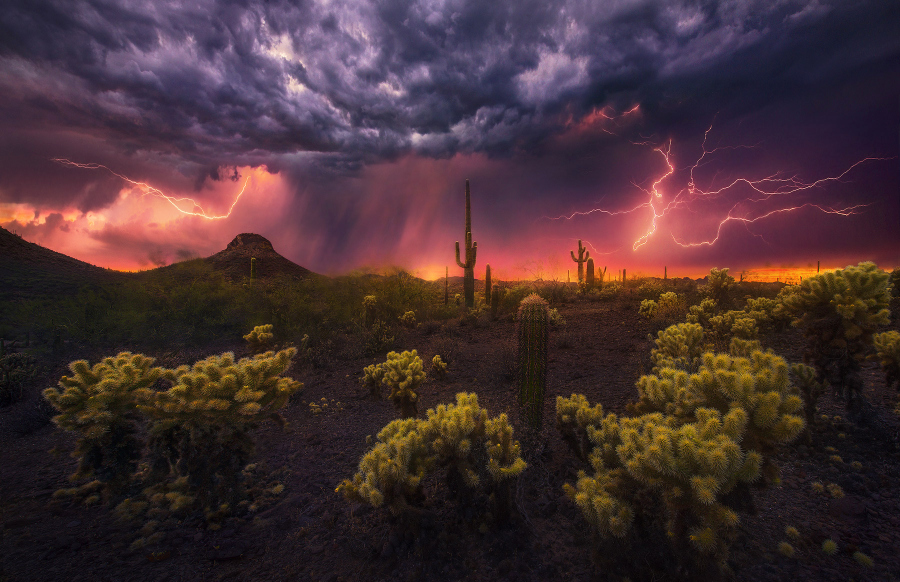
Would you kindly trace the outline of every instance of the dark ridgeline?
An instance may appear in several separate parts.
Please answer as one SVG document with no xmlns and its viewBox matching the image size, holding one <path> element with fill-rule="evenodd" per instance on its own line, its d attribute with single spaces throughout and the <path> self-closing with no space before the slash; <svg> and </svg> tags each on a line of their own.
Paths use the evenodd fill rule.
<svg viewBox="0 0 900 582">
<path fill-rule="evenodd" d="M 0 301 L 27 299 L 46 296 L 58 297 L 77 294 L 81 288 L 138 280 L 142 280 L 149 273 L 163 273 L 177 268 L 178 263 L 137 273 L 124 272 L 98 267 L 27 241 L 0 226 Z M 257 234 L 245 233 L 236 236 L 224 250 L 207 258 L 190 260 L 207 264 L 233 282 L 238 282 L 250 277 L 251 258 L 256 258 L 257 278 L 262 280 L 278 275 L 301 279 L 321 276 L 281 256 L 267 239 Z"/>
</svg>

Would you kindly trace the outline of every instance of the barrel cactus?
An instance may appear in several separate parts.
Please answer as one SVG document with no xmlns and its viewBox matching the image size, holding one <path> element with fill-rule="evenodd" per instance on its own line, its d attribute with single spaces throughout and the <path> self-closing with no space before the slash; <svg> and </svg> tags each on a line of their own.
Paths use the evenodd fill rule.
<svg viewBox="0 0 900 582">
<path fill-rule="evenodd" d="M 518 370 L 519 402 L 525 408 L 528 421 L 533 427 L 539 428 L 542 420 L 543 402 L 546 385 L 549 330 L 550 320 L 548 303 L 537 294 L 532 294 L 521 300 L 518 316 Z"/>
</svg>

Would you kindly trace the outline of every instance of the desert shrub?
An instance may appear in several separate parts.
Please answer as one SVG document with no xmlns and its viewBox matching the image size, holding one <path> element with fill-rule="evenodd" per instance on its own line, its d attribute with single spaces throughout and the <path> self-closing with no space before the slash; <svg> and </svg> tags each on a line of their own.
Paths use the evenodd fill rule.
<svg viewBox="0 0 900 582">
<path fill-rule="evenodd" d="M 662 282 L 651 279 L 644 279 L 639 283 L 636 293 L 638 298 L 643 299 L 658 299 L 665 290 Z"/>
<path fill-rule="evenodd" d="M 0 406 L 6 406 L 14 403 L 22 399 L 26 386 L 32 382 L 37 374 L 37 366 L 35 358 L 29 354 L 23 353 L 13 353 L 0 356 Z"/>
<path fill-rule="evenodd" d="M 376 443 L 361 459 L 357 473 L 339 484 L 336 490 L 348 500 L 365 503 L 378 507 L 387 505 L 395 515 L 409 515 L 422 498 L 422 481 L 429 472 L 445 467 L 451 492 L 458 495 L 466 487 L 471 490 L 487 482 L 489 491 L 494 494 L 496 514 L 501 515 L 508 511 L 510 482 L 527 467 L 521 457 L 519 444 L 512 439 L 512 429 L 504 414 L 492 419 L 479 405 L 475 394 L 458 393 L 456 404 L 441 405 L 426 412 L 426 419 L 400 419 L 392 422 L 379 432 Z"/>
<path fill-rule="evenodd" d="M 889 323 L 889 275 L 869 261 L 858 265 L 804 279 L 798 290 L 783 299 L 784 307 L 794 318 L 794 325 L 802 328 L 807 340 L 806 359 L 816 367 L 819 382 L 826 383 L 843 394 L 849 410 L 859 417 L 865 407 L 860 374 L 860 365 L 878 327 Z"/>
<path fill-rule="evenodd" d="M 880 363 L 885 374 L 885 380 L 888 387 L 897 382 L 900 389 L 900 332 L 893 331 L 873 335 L 873 344 L 876 350 L 876 356 Z"/>
<path fill-rule="evenodd" d="M 384 321 L 377 319 L 367 328 L 361 331 L 363 346 L 363 351 L 366 356 L 372 356 L 387 351 L 394 347 L 396 336 L 394 332 Z"/>
<path fill-rule="evenodd" d="M 613 300 L 621 294 L 622 288 L 622 284 L 615 282 L 610 282 L 602 286 L 596 297 L 600 301 L 609 301 Z"/>
</svg>

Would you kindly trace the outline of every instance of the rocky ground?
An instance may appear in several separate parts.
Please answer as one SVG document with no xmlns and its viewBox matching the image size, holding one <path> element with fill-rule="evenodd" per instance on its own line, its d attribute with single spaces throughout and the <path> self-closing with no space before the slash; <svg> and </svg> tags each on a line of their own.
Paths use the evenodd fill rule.
<svg viewBox="0 0 900 582">
<path fill-rule="evenodd" d="M 442 381 L 430 377 L 422 388 L 419 412 L 455 400 L 456 392 L 475 392 L 492 417 L 506 411 L 511 419 L 529 465 L 516 487 L 514 520 L 507 527 L 482 531 L 478 506 L 447 501 L 447 487 L 438 475 L 425 481 L 425 517 L 417 533 L 400 527 L 386 510 L 350 504 L 333 490 L 342 479 L 352 476 L 366 447 L 365 439 L 398 416 L 389 400 L 373 400 L 357 380 L 364 366 L 385 359 L 362 357 L 353 337 L 338 340 L 310 366 L 294 368 L 288 373 L 306 385 L 283 412 L 290 427 L 266 426 L 256 431 L 258 473 L 285 486 L 283 493 L 254 515 L 227 520 L 219 530 L 208 530 L 198 518 L 162 524 L 163 540 L 139 549 L 130 549 L 141 525 L 118 522 L 110 508 L 50 499 L 56 489 L 71 486 L 73 435 L 43 422 L 36 395 L 0 411 L 0 581 L 124 581 L 304 580 L 325 581 L 452 580 L 671 580 L 662 548 L 651 544 L 628 548 L 606 545 L 603 568 L 592 557 L 594 542 L 582 516 L 561 490 L 584 466 L 569 452 L 553 425 L 555 397 L 581 393 L 611 412 L 624 413 L 626 404 L 636 398 L 635 380 L 650 369 L 650 334 L 660 326 L 638 315 L 639 300 L 623 298 L 610 302 L 577 302 L 559 307 L 566 324 L 552 330 L 544 428 L 540 434 L 526 434 L 519 419 L 513 385 L 515 324 L 511 317 L 500 321 L 428 323 L 399 335 L 396 349 L 416 349 L 427 362 L 437 353 L 450 362 L 450 374 Z M 889 431 L 876 433 L 842 421 L 843 406 L 828 394 L 820 402 L 820 413 L 830 417 L 814 428 L 812 443 L 794 442 L 778 456 L 783 478 L 781 486 L 754 492 L 757 514 L 743 515 L 729 561 L 737 580 L 752 582 L 791 580 L 900 580 L 900 456 L 896 442 L 900 420 L 892 411 L 899 395 L 886 387 L 881 371 L 874 363 L 865 366 L 866 397 L 876 405 Z M 763 344 L 792 362 L 801 360 L 803 339 L 795 329 L 762 338 Z M 230 350 L 245 356 L 241 341 L 223 343 L 195 353 L 155 354 L 160 365 L 172 366 Z M 813 482 L 840 485 L 844 498 L 814 491 Z M 820 549 L 826 537 L 838 542 L 838 553 L 829 557 Z M 790 541 L 796 552 L 790 559 L 777 551 L 780 541 Z M 859 549 L 873 560 L 870 568 L 858 563 L 851 555 Z M 328 401 L 328 411 L 315 415 L 308 405 Z M 785 526 L 797 528 L 800 540 L 787 539 Z"/>
</svg>

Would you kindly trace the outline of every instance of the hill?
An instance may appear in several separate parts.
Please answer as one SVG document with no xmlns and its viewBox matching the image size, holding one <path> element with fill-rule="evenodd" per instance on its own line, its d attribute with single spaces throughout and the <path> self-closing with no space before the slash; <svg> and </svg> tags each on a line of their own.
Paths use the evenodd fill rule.
<svg viewBox="0 0 900 582">
<path fill-rule="evenodd" d="M 57 297 L 76 294 L 81 288 L 143 279 L 153 273 L 165 273 L 173 269 L 174 264 L 137 273 L 129 273 L 98 267 L 27 241 L 0 226 L 0 302 L 49 296 Z M 224 274 L 227 279 L 237 282 L 250 275 L 250 257 L 257 258 L 257 277 L 264 279 L 281 275 L 299 279 L 321 276 L 287 259 L 276 252 L 270 241 L 257 234 L 245 233 L 236 236 L 225 249 L 209 257 L 198 260 L 211 266 L 213 270 Z"/>
<path fill-rule="evenodd" d="M 127 280 L 131 274 L 98 267 L 27 241 L 0 226 L 0 301 L 32 298 L 40 296 L 61 296 L 75 294 L 82 286 L 112 283 Z"/>
</svg>

